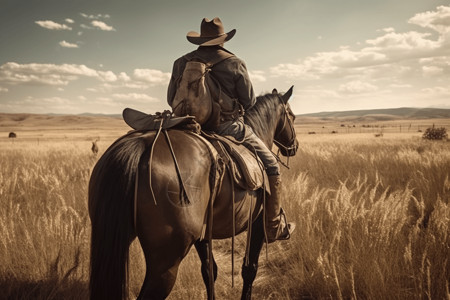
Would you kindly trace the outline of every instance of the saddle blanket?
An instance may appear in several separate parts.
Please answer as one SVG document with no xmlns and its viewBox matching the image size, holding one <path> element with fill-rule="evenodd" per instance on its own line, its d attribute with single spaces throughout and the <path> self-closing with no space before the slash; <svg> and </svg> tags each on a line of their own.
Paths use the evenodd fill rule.
<svg viewBox="0 0 450 300">
<path fill-rule="evenodd" d="M 235 182 L 243 189 L 256 190 L 265 187 L 266 192 L 270 194 L 270 190 L 268 182 L 268 178 L 263 163 L 257 155 L 246 146 L 245 141 L 242 143 L 236 143 L 232 137 L 229 138 L 215 134 L 208 135 L 206 137 L 208 141 L 212 143 L 212 144 L 224 161 L 225 165 L 227 165 Z"/>
</svg>

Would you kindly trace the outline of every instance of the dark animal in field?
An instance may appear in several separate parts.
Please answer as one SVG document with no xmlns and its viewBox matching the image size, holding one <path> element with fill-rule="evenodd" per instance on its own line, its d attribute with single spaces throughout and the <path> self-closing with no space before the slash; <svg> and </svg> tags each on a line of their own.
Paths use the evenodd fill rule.
<svg viewBox="0 0 450 300">
<path fill-rule="evenodd" d="M 93 140 L 91 150 L 95 156 L 98 153 L 99 149 L 97 143 L 98 139 L 94 141 Z"/>
<path fill-rule="evenodd" d="M 10 132 L 8 137 L 11 138 L 16 138 L 17 137 L 16 133 L 12 132 Z"/>
</svg>

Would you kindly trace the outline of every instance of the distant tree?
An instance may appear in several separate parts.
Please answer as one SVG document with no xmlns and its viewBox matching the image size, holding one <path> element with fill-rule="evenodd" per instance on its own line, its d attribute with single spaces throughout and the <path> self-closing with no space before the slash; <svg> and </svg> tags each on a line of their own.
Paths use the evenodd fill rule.
<svg viewBox="0 0 450 300">
<path fill-rule="evenodd" d="M 12 132 L 10 132 L 8 137 L 11 138 L 16 138 L 17 137 L 16 133 Z"/>
<path fill-rule="evenodd" d="M 433 123 L 433 127 L 427 128 L 422 137 L 425 139 L 432 140 L 441 140 L 449 138 L 445 127 L 436 128 Z"/>
</svg>

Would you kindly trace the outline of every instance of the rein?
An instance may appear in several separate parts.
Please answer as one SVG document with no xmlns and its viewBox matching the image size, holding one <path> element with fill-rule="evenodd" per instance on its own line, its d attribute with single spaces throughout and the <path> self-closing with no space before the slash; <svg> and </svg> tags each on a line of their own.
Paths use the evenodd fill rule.
<svg viewBox="0 0 450 300">
<path fill-rule="evenodd" d="M 291 132 L 291 139 L 288 143 L 292 146 L 286 146 L 279 141 L 275 138 L 274 139 L 274 143 L 278 148 L 278 150 L 276 154 L 271 150 L 272 153 L 280 164 L 289 169 L 289 157 L 290 157 L 289 153 L 297 147 L 295 140 L 295 130 L 291 119 L 287 116 L 291 113 L 288 110 L 286 103 L 285 105 L 284 103 L 284 118 L 283 125 L 280 131 L 281 132 L 285 129 L 287 122 Z M 280 156 L 279 156 L 281 148 L 285 150 L 287 154 L 287 162 L 285 163 L 281 160 Z"/>
</svg>

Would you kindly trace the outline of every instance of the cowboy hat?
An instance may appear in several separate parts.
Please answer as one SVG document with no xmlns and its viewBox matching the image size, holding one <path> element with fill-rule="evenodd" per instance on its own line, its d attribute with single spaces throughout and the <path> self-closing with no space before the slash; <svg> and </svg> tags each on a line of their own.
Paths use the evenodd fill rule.
<svg viewBox="0 0 450 300">
<path fill-rule="evenodd" d="M 221 20 L 217 17 L 213 18 L 215 19 L 209 20 L 208 18 L 204 18 L 201 23 L 201 32 L 200 34 L 194 31 L 187 32 L 187 37 L 188 41 L 194 44 L 202 46 L 210 46 L 219 45 L 229 40 L 233 37 L 236 32 L 236 28 L 227 33 L 224 32 L 224 28 Z"/>
</svg>

